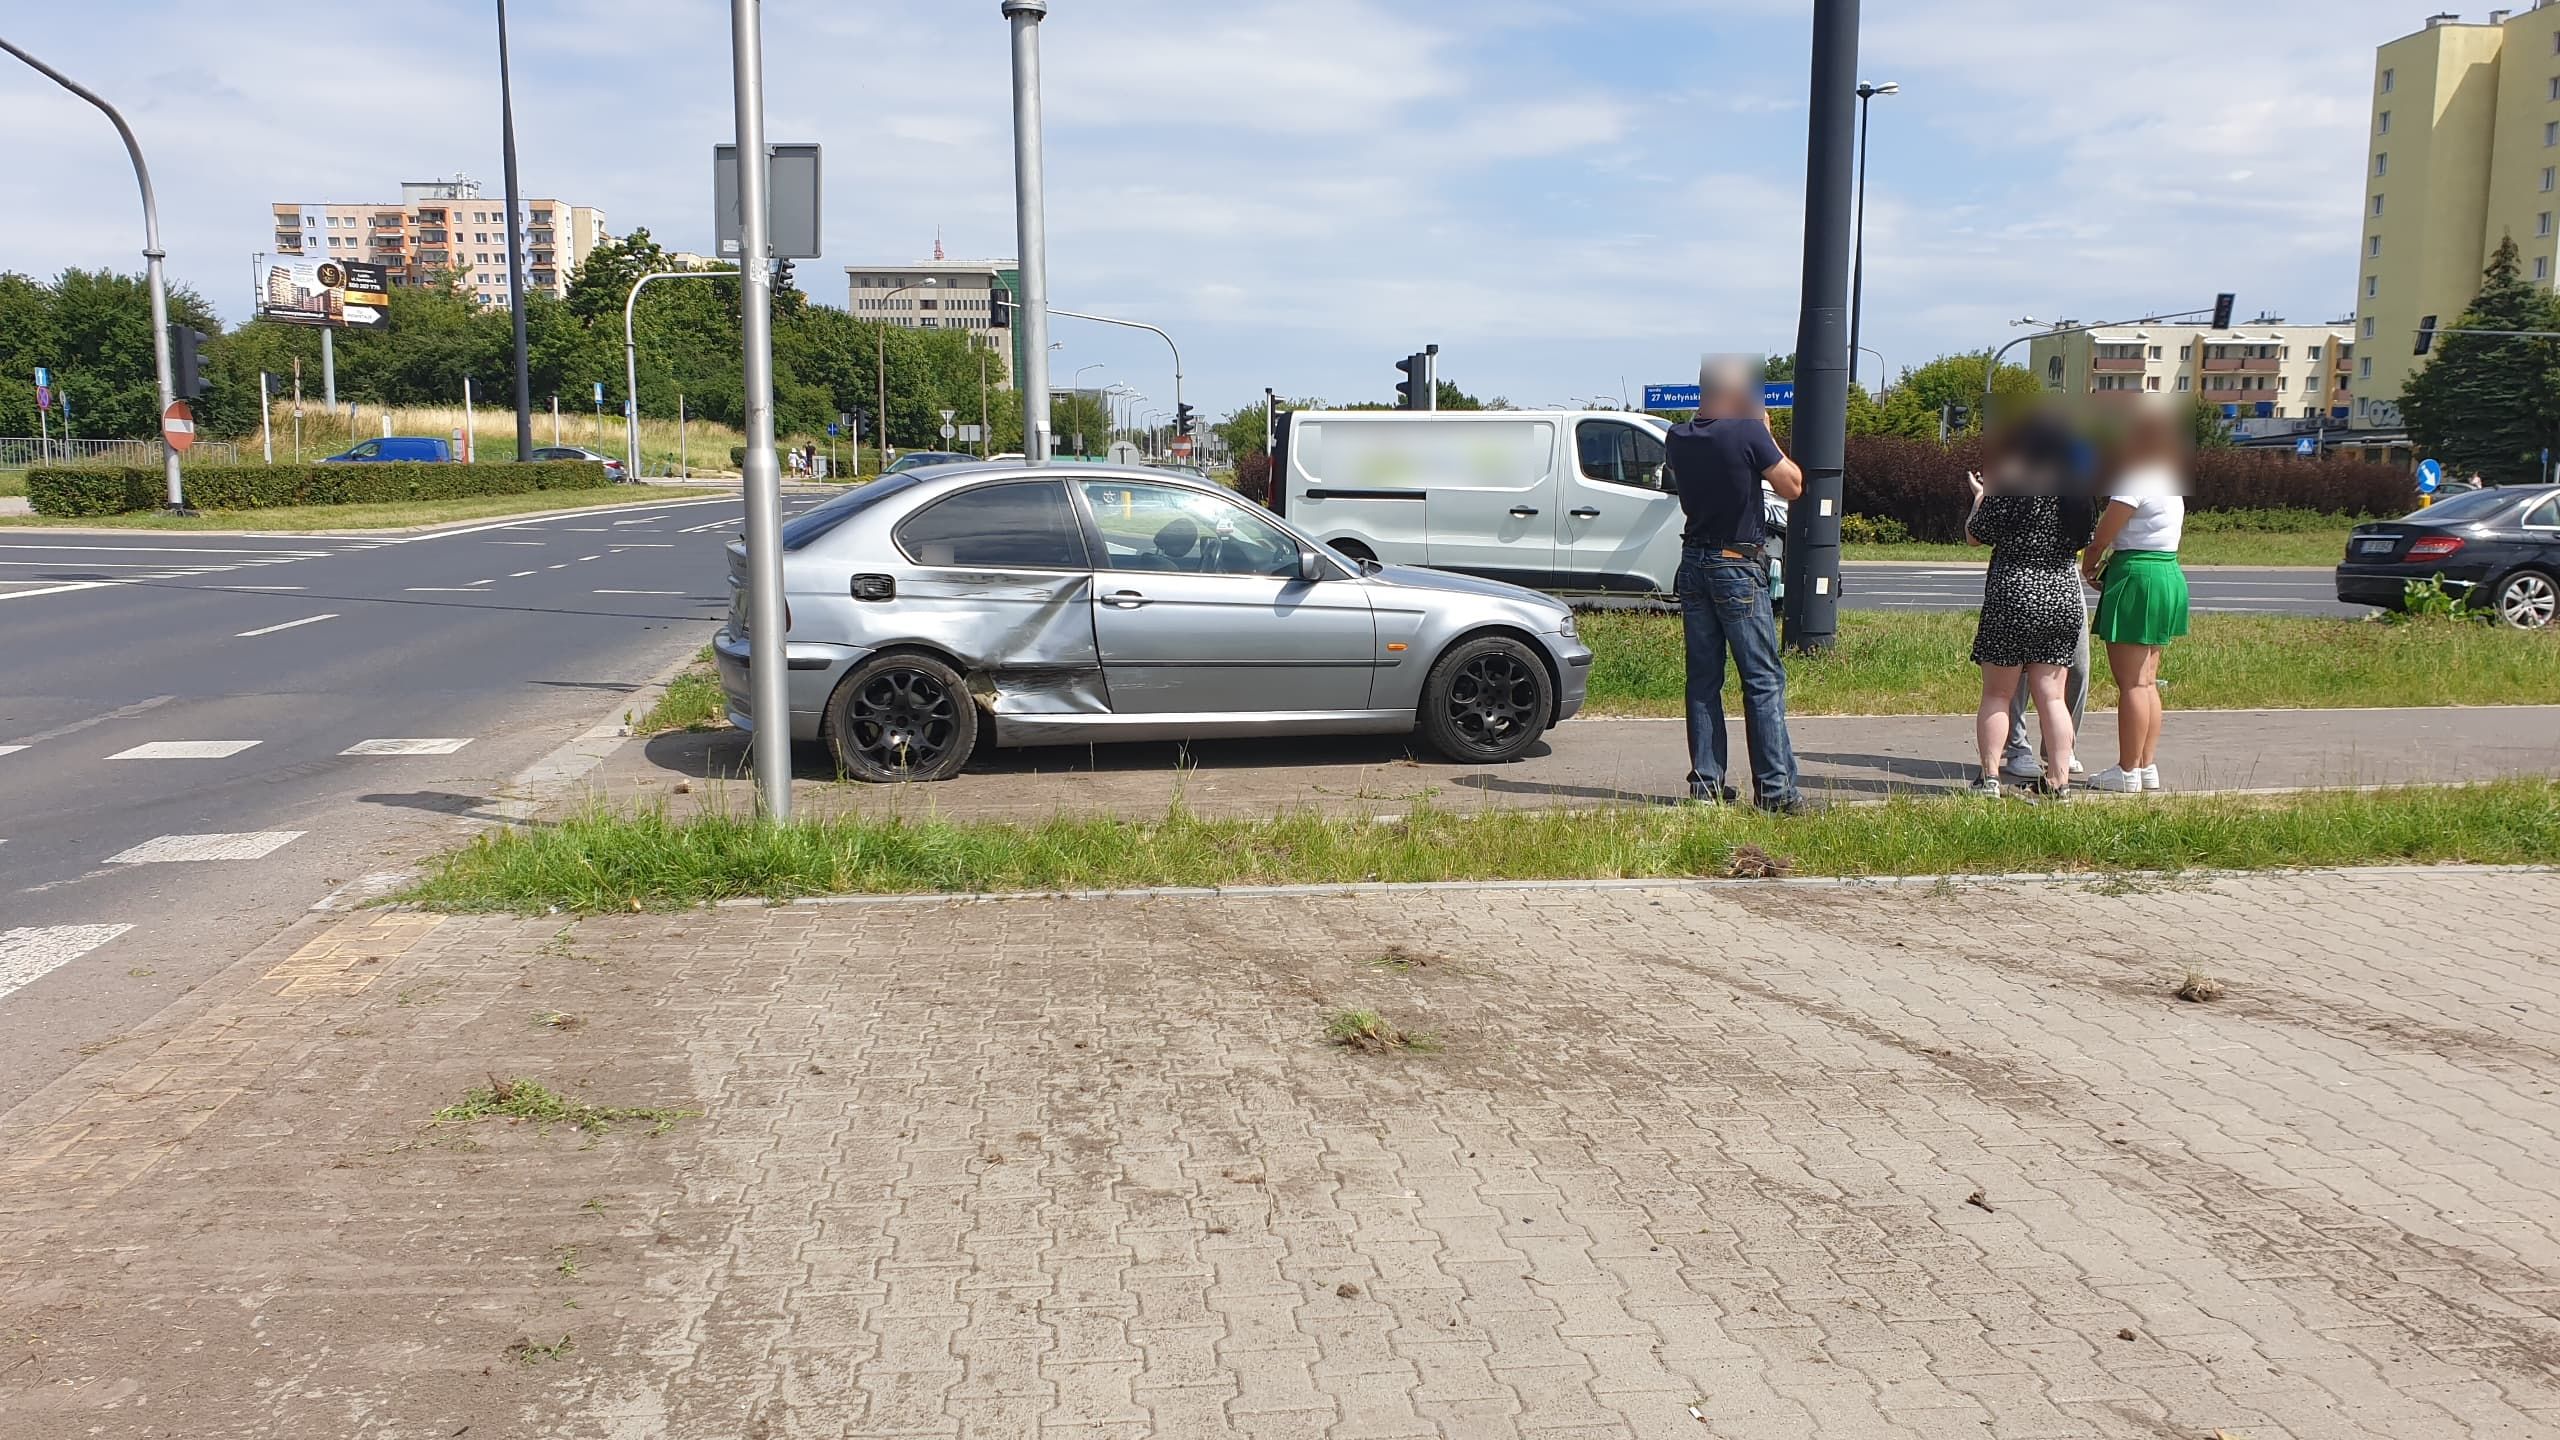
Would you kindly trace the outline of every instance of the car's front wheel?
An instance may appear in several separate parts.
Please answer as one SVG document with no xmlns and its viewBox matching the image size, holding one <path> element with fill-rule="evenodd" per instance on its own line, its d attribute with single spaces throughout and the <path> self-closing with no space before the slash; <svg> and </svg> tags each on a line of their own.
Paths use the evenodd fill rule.
<svg viewBox="0 0 2560 1440">
<path fill-rule="evenodd" d="M 960 673 L 928 655 L 898 653 L 875 657 L 855 669 L 837 688 L 829 703 L 828 734 L 839 769 L 847 776 L 870 783 L 945 780 L 959 773 L 976 747 L 979 722 L 976 706 Z"/>
<path fill-rule="evenodd" d="M 2549 629 L 2560 616 L 2560 582 L 2545 572 L 2527 569 L 2515 572 L 2500 582 L 2492 597 L 2492 608 L 2501 621 L 2514 628 L 2532 630 Z"/>
<path fill-rule="evenodd" d="M 1495 635 L 1470 639 L 1443 654 L 1426 680 L 1418 719 L 1425 739 L 1445 756 L 1463 763 L 1501 763 L 1519 758 L 1540 738 L 1553 711 L 1553 683 L 1545 664 L 1529 645 L 1513 637 Z"/>
</svg>

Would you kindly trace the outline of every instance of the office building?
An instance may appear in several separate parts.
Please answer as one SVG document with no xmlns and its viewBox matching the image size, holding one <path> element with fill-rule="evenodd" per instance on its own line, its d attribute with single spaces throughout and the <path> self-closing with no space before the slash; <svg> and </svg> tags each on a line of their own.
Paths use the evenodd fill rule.
<svg viewBox="0 0 2560 1440">
<path fill-rule="evenodd" d="M 399 200 L 370 203 L 277 203 L 272 206 L 276 255 L 363 261 L 384 265 L 393 286 L 417 285 L 438 274 L 457 273 L 461 286 L 484 305 L 503 305 L 508 299 L 504 200 L 483 195 L 481 183 L 459 175 L 455 179 L 403 183 Z M 535 291 L 563 296 L 577 265 L 608 237 L 602 211 L 553 199 L 525 199 L 519 211 L 527 284 Z"/>
<path fill-rule="evenodd" d="M 921 263 L 848 264 L 848 308 L 858 319 L 881 320 L 906 328 L 966 330 L 975 346 L 1006 358 L 1003 388 L 1009 388 L 1022 368 L 1017 328 L 992 325 L 994 293 L 1019 294 L 1019 272 L 1015 260 L 964 261 L 938 258 Z"/>
<path fill-rule="evenodd" d="M 2141 395 L 2205 401 L 2247 431 L 2268 428 L 2258 422 L 2298 422 L 2287 429 L 2351 421 L 2357 360 L 2352 319 L 2324 325 L 2293 325 L 2275 317 L 2264 317 L 2223 330 L 2184 324 L 2127 325 L 2038 338 L 2030 346 L 2029 365 L 2049 392 L 2092 396 L 2102 403 Z"/>
<path fill-rule="evenodd" d="M 2358 231 L 2356 395 L 2350 423 L 2359 428 L 2398 428 L 2398 399 L 2407 380 L 2426 361 L 2414 353 L 2421 328 L 2452 323 L 2476 296 L 2484 267 L 2503 238 L 2520 246 L 2524 279 L 2549 286 L 2560 263 L 2554 215 L 2560 213 L 2560 3 L 2537 2 L 2529 10 L 2491 10 L 2479 23 L 2442 13 L 2376 51 Z"/>
</svg>

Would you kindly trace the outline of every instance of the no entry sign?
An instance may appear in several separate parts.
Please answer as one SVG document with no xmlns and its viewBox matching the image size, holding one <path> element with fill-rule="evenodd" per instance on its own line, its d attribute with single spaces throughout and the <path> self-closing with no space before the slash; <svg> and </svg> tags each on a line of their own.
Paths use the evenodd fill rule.
<svg viewBox="0 0 2560 1440">
<path fill-rule="evenodd" d="M 170 449 L 183 456 L 192 446 L 195 439 L 195 423 L 191 408 L 186 401 L 175 401 L 165 410 L 163 418 L 163 436 Z"/>
</svg>

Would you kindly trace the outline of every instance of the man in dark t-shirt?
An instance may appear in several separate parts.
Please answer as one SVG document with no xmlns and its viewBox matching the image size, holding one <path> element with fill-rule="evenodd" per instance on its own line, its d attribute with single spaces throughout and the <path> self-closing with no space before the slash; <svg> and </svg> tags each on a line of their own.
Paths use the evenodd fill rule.
<svg viewBox="0 0 2560 1440">
<path fill-rule="evenodd" d="M 1785 814 L 1802 812 L 1796 764 L 1786 727 L 1785 679 L 1770 596 L 1762 515 L 1762 482 L 1788 501 L 1803 493 L 1802 471 L 1780 451 L 1747 377 L 1734 368 L 1710 363 L 1701 372 L 1701 406 L 1696 418 L 1670 430 L 1667 459 L 1686 517 L 1677 587 L 1684 619 L 1690 796 L 1714 804 L 1736 798 L 1727 782 L 1728 742 L 1721 690 L 1728 650 L 1741 680 L 1746 738 L 1753 771 L 1755 805 Z"/>
</svg>

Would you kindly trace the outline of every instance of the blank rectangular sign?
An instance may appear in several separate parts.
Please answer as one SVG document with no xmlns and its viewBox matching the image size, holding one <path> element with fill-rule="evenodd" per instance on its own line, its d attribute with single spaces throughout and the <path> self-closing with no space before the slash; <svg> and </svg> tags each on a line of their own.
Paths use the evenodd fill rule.
<svg viewBox="0 0 2560 1440">
<path fill-rule="evenodd" d="M 777 144 L 768 146 L 768 215 L 771 256 L 776 259 L 812 259 L 820 257 L 821 146 L 814 144 Z M 742 222 L 735 144 L 715 145 L 714 209 L 717 246 L 720 257 L 734 261 L 740 257 Z"/>
</svg>

